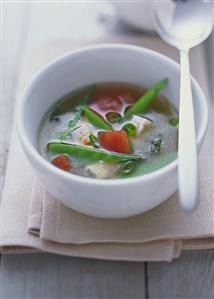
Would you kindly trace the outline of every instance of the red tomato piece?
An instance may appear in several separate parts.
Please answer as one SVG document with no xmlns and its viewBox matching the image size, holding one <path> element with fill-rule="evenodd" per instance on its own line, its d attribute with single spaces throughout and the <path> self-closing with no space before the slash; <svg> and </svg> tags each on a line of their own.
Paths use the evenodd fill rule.
<svg viewBox="0 0 214 299">
<path fill-rule="evenodd" d="M 122 106 L 122 102 L 119 97 L 120 96 L 99 96 L 97 103 L 100 109 L 105 111 L 109 110 L 116 111 L 120 111 Z"/>
<path fill-rule="evenodd" d="M 69 157 L 68 157 L 65 155 L 61 155 L 57 156 L 57 157 L 53 159 L 51 163 L 57 167 L 65 171 L 70 171 L 71 169 L 71 165 Z"/>
<path fill-rule="evenodd" d="M 124 131 L 109 131 L 107 132 L 100 132 L 98 137 L 99 139 L 100 145 L 104 148 L 108 150 L 120 153 L 129 154 L 133 153 L 132 152 L 131 146 L 129 141 L 127 133 Z"/>
</svg>

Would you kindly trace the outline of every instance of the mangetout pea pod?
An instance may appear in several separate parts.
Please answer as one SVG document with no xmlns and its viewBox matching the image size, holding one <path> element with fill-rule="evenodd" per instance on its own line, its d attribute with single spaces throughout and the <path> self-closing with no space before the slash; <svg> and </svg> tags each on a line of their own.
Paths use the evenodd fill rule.
<svg viewBox="0 0 214 299">
<path fill-rule="evenodd" d="M 130 160 L 136 161 L 141 159 L 141 156 L 133 154 L 133 155 L 115 153 L 113 152 L 109 152 L 102 150 L 86 147 L 74 144 L 56 142 L 52 142 L 47 144 L 47 147 L 48 151 L 57 154 L 65 154 L 76 157 L 81 158 L 87 158 L 91 160 L 95 160 L 97 161 L 101 160 L 105 162 L 123 161 Z"/>
<path fill-rule="evenodd" d="M 133 114 L 142 113 L 148 108 L 150 104 L 160 91 L 163 87 L 165 87 L 168 81 L 168 79 L 164 79 L 160 81 L 160 82 L 156 84 L 150 89 L 134 103 L 134 105 L 129 108 L 125 113 L 124 118 L 127 118 L 133 115 Z"/>
<path fill-rule="evenodd" d="M 85 106 L 83 110 L 85 113 L 90 123 L 97 127 L 102 129 L 105 130 L 111 131 L 112 130 L 112 126 L 108 123 L 98 114 L 91 109 Z"/>
</svg>

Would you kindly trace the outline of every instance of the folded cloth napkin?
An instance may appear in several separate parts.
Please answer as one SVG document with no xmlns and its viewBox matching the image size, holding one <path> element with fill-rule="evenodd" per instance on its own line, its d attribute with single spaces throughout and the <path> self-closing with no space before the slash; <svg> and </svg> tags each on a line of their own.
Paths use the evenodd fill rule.
<svg viewBox="0 0 214 299">
<path fill-rule="evenodd" d="M 15 129 L 13 131 L 4 190 L 1 206 L 2 223 L 1 234 L 1 253 L 8 253 L 44 251 L 73 256 L 88 257 L 117 260 L 150 261 L 170 260 L 179 256 L 182 249 L 205 249 L 214 248 L 214 167 L 213 163 L 214 155 L 212 134 L 210 125 L 200 158 L 200 201 L 198 207 L 191 213 L 184 213 L 179 205 L 177 193 L 158 207 L 138 216 L 122 219 L 105 220 L 87 216 L 68 208 L 58 201 L 45 190 L 41 182 L 37 181 L 32 170 L 23 153 Z M 56 56 L 78 46 L 68 41 L 60 41 L 29 50 L 26 55 L 23 70 L 19 84 L 18 94 L 35 71 Z M 141 45 L 164 53 L 172 58 L 176 58 L 176 50 L 169 46 L 156 37 L 137 37 L 131 38 L 119 37 L 114 39 L 108 38 L 109 42 L 122 42 Z M 193 73 L 201 84 L 208 97 L 208 92 L 203 47 L 198 47 L 191 52 Z"/>
</svg>

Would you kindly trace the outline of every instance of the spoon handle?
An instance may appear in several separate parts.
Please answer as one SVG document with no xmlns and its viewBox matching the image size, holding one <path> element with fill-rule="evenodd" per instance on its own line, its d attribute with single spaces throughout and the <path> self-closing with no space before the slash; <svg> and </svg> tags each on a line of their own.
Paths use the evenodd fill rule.
<svg viewBox="0 0 214 299">
<path fill-rule="evenodd" d="M 196 206 L 198 197 L 198 184 L 197 149 L 195 127 L 194 116 L 193 103 L 191 85 L 191 79 L 189 62 L 188 51 L 180 50 L 180 63 L 181 67 L 180 74 L 180 97 L 179 120 L 179 129 L 178 168 L 179 194 L 181 205 L 185 211 L 190 211 Z"/>
</svg>

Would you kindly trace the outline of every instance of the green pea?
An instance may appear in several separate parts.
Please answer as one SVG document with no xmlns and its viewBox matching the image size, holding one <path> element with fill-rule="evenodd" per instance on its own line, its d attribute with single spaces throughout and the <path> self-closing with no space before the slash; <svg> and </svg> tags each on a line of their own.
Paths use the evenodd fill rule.
<svg viewBox="0 0 214 299">
<path fill-rule="evenodd" d="M 128 123 L 124 125 L 122 129 L 123 130 L 127 132 L 128 136 L 129 136 L 133 137 L 137 135 L 137 130 L 135 125 L 131 123 Z"/>
</svg>

